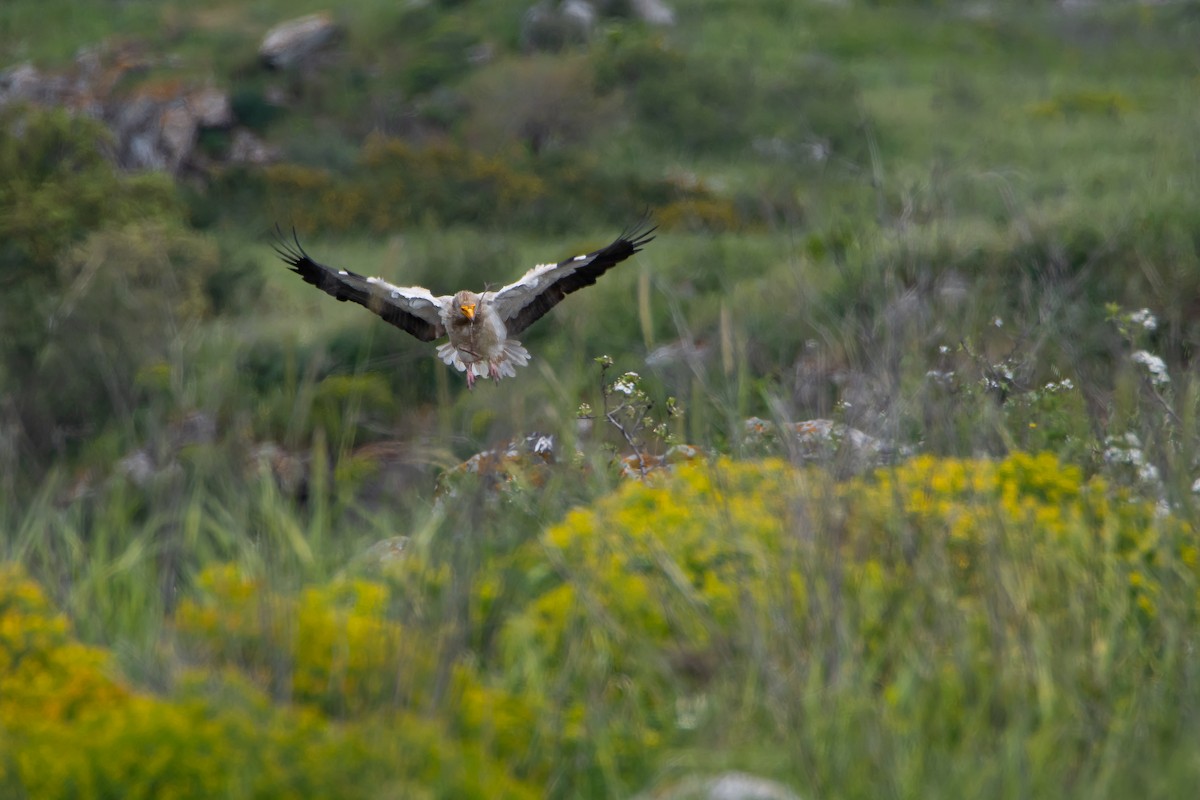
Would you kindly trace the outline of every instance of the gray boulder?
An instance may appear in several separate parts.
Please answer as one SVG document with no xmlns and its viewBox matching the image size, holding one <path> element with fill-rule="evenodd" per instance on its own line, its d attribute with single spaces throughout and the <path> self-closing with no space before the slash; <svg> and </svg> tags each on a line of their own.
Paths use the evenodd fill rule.
<svg viewBox="0 0 1200 800">
<path fill-rule="evenodd" d="M 118 165 L 127 169 L 165 170 L 177 174 L 191 159 L 200 130 L 207 128 L 227 128 L 234 122 L 228 93 L 211 87 L 190 89 L 182 88 L 166 92 L 156 89 L 142 91 L 128 98 L 110 100 L 105 115 L 105 120 L 115 135 Z"/>
<path fill-rule="evenodd" d="M 259 47 L 259 58 L 268 67 L 274 69 L 284 69 L 300 64 L 336 40 L 340 34 L 340 28 L 326 11 L 286 21 L 272 28 L 267 32 Z"/>
<path fill-rule="evenodd" d="M 670 27 L 675 25 L 676 19 L 674 10 L 663 0 L 601 0 L 598 7 L 600 12 L 605 15 L 629 17 L 651 25 Z"/>
<path fill-rule="evenodd" d="M 521 32 L 521 46 L 526 52 L 537 51 L 557 51 L 569 46 L 586 43 L 594 33 L 597 15 L 594 6 L 586 0 L 543 0 L 530 8 L 524 16 Z"/>
</svg>

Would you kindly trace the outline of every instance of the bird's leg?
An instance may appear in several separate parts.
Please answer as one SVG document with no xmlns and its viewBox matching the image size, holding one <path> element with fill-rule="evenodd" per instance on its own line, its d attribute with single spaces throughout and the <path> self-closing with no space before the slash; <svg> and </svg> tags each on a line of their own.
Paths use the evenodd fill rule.
<svg viewBox="0 0 1200 800">
<path fill-rule="evenodd" d="M 489 377 L 493 379 L 497 384 L 501 379 L 501 375 L 497 364 L 493 361 L 489 361 Z"/>
<path fill-rule="evenodd" d="M 475 381 L 475 377 L 472 365 L 468 365 L 466 372 L 467 385 L 469 390 L 472 389 Z"/>
</svg>

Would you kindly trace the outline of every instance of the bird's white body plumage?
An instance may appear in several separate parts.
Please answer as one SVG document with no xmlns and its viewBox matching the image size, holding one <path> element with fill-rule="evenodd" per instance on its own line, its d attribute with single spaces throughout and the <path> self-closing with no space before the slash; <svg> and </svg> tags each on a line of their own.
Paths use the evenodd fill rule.
<svg viewBox="0 0 1200 800">
<path fill-rule="evenodd" d="M 515 367 L 527 365 L 531 356 L 518 340 L 508 338 L 507 328 L 495 304 L 496 293 L 477 294 L 463 291 L 452 297 L 441 298 L 440 320 L 450 339 L 437 348 L 437 355 L 443 362 L 461 372 L 469 372 L 468 380 L 472 383 L 476 377 L 516 377 Z M 460 309 L 467 302 L 474 308 L 474 317 L 464 317 Z"/>
</svg>

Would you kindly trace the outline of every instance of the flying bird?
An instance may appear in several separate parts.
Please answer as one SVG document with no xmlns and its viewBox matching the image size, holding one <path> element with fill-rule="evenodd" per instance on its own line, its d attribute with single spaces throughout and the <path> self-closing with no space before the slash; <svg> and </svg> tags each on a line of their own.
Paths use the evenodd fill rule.
<svg viewBox="0 0 1200 800">
<path fill-rule="evenodd" d="M 468 388 L 472 388 L 477 377 L 490 377 L 498 382 L 503 377 L 516 377 L 515 367 L 527 365 L 531 355 L 515 338 L 572 292 L 595 283 L 600 275 L 639 251 L 654 238 L 654 230 L 645 220 L 628 228 L 605 248 L 557 263 L 534 266 L 519 279 L 494 291 L 474 292 L 466 289 L 451 295 L 436 296 L 421 286 L 397 286 L 375 277 L 365 277 L 348 270 L 323 265 L 310 258 L 293 230 L 290 243 L 277 228 L 276 252 L 303 280 L 341 301 L 350 301 L 362 305 L 393 325 L 426 342 L 448 336 L 448 341 L 438 346 L 437 355 L 443 362 L 466 374 Z"/>
</svg>

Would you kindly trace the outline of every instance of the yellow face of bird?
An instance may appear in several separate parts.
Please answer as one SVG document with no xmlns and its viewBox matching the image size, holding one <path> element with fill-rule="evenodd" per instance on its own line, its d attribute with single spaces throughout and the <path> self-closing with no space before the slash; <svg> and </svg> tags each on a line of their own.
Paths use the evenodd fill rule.
<svg viewBox="0 0 1200 800">
<path fill-rule="evenodd" d="M 466 303 L 459 306 L 463 315 L 466 316 L 469 320 L 473 321 L 475 315 L 476 303 Z"/>
</svg>

